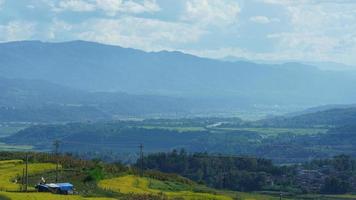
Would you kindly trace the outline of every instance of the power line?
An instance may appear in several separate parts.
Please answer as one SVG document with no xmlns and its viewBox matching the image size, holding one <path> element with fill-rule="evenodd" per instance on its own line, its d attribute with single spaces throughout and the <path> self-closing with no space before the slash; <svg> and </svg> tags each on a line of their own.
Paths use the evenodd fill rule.
<svg viewBox="0 0 356 200">
<path fill-rule="evenodd" d="M 142 178 L 143 174 L 143 164 L 144 166 L 143 159 L 144 159 L 143 156 L 143 144 L 141 144 L 139 145 L 140 151 L 140 175 Z"/>
<path fill-rule="evenodd" d="M 28 153 L 26 153 L 26 156 L 25 160 L 26 158 L 25 171 L 25 192 L 29 191 L 28 190 Z"/>
<path fill-rule="evenodd" d="M 59 148 L 60 142 L 59 140 L 55 140 L 53 144 L 55 149 L 56 166 L 56 176 L 55 180 L 56 184 L 58 181 L 58 177 L 59 163 L 59 154 L 58 156 L 59 152 Z"/>
<path fill-rule="evenodd" d="M 24 167 L 22 173 L 21 186 L 21 191 L 24 191 L 24 187 L 25 181 L 24 183 L 25 179 L 25 169 Z"/>
</svg>

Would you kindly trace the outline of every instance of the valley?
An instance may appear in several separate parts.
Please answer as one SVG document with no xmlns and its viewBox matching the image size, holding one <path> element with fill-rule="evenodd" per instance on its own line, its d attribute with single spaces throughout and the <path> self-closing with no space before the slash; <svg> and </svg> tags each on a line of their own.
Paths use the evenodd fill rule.
<svg viewBox="0 0 356 200">
<path fill-rule="evenodd" d="M 150 52 L 84 41 L 77 41 L 54 43 L 34 41 L 0 43 L 0 161 L 1 180 L 0 185 L 0 200 L 31 198 L 35 199 L 102 200 L 120 199 L 127 200 L 145 199 L 160 200 L 240 200 L 315 199 L 328 200 L 355 199 L 356 187 L 355 165 L 356 149 L 354 142 L 356 138 L 355 76 L 354 72 L 320 70 L 312 66 L 298 63 L 272 64 L 259 64 L 243 61 L 227 62 L 195 56 L 179 52 Z M 65 196 L 36 192 L 31 186 L 31 192 L 27 193 L 20 190 L 19 180 L 26 152 L 31 154 L 29 183 L 33 186 L 43 177 L 52 182 L 57 173 L 52 167 L 58 158 L 61 165 L 60 179 L 74 184 L 76 189 L 74 195 Z"/>
</svg>

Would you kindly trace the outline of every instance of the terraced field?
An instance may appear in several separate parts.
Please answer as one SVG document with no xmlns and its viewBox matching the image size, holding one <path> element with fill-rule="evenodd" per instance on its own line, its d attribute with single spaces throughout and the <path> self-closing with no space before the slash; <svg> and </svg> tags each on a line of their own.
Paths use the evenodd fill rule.
<svg viewBox="0 0 356 200">
<path fill-rule="evenodd" d="M 245 200 L 278 200 L 280 197 L 266 195 L 255 193 L 248 193 L 228 191 L 220 191 L 211 189 L 204 186 L 197 185 L 193 183 L 186 183 L 171 181 L 162 181 L 150 178 L 143 178 L 131 175 L 127 175 L 125 176 L 103 180 L 98 183 L 99 188 L 104 191 L 117 193 L 116 199 L 121 199 L 121 194 L 148 195 L 157 195 L 167 197 L 171 199 L 198 200 L 230 200 L 234 199 Z M 39 193 L 34 191 L 34 188 L 29 188 L 34 192 L 24 193 L 18 192 L 21 186 L 15 182 L 22 172 L 24 165 L 23 160 L 7 160 L 5 161 L 0 161 L 0 200 L 76 200 L 114 200 L 114 198 L 100 197 L 101 196 L 108 196 L 112 197 L 112 195 L 100 195 L 93 198 L 85 197 L 77 195 L 58 195 L 47 193 Z M 289 199 L 301 199 L 340 200 L 342 199 L 347 200 L 356 199 L 356 195 L 304 195 Z M 39 174 L 56 169 L 55 165 L 48 163 L 36 163 L 34 164 L 29 164 L 29 174 Z"/>
<path fill-rule="evenodd" d="M 232 200 L 234 196 L 242 200 L 275 200 L 279 198 L 264 195 L 232 192 L 224 194 L 209 193 L 195 192 L 192 186 L 177 183 L 161 181 L 148 178 L 142 178 L 131 175 L 100 181 L 98 185 L 102 188 L 108 190 L 121 193 L 128 194 L 132 193 L 135 194 L 150 194 L 167 196 L 170 199 L 178 198 L 182 198 L 185 200 Z"/>
<path fill-rule="evenodd" d="M 6 161 L 0 161 L 0 191 L 19 191 L 20 187 L 20 186 L 17 182 L 19 177 L 20 177 L 25 166 L 22 160 L 8 160 Z M 29 174 L 35 174 L 47 171 L 53 170 L 55 169 L 55 165 L 54 164 L 46 163 L 36 163 L 34 164 L 29 164 L 28 166 Z"/>
<path fill-rule="evenodd" d="M 35 192 L 25 193 L 16 192 L 20 190 L 20 185 L 16 183 L 18 178 L 22 173 L 22 171 L 25 166 L 22 160 L 8 160 L 4 161 L 0 161 L 0 200 L 60 200 L 114 200 L 111 198 L 86 198 L 79 196 L 75 195 L 71 196 L 56 195 L 48 193 L 39 193 Z M 30 175 L 50 171 L 55 169 L 55 165 L 50 163 L 37 163 L 33 164 L 29 164 L 28 169 Z M 34 188 L 30 187 L 30 190 L 34 190 Z"/>
<path fill-rule="evenodd" d="M 206 200 L 231 200 L 233 199 L 227 196 L 207 193 L 200 193 L 187 190 L 187 188 L 182 189 L 177 187 L 169 187 L 169 185 L 161 181 L 155 180 L 148 178 L 144 178 L 138 177 L 131 175 L 105 180 L 99 182 L 98 186 L 104 189 L 125 194 L 131 194 L 129 193 L 138 194 L 147 194 L 160 195 L 164 195 L 170 198 L 174 198 L 178 197 L 182 198 L 186 200 L 199 200 L 197 199 Z M 160 190 L 150 187 L 151 184 L 156 184 L 154 185 L 160 184 L 161 188 Z"/>
<path fill-rule="evenodd" d="M 115 200 L 111 198 L 86 198 L 81 196 L 75 195 L 56 195 L 48 193 L 24 193 L 6 192 L 0 192 L 0 200 L 46 200 Z"/>
</svg>

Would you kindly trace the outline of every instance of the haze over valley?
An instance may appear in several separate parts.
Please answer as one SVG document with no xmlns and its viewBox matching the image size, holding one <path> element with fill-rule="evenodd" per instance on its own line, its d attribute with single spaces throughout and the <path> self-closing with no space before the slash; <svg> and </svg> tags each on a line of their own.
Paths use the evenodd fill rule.
<svg viewBox="0 0 356 200">
<path fill-rule="evenodd" d="M 277 200 L 356 200 L 356 1 L 350 0 L 111 0 L 0 0 L 0 200 L 21 200 L 25 199 L 52 200 Z"/>
</svg>

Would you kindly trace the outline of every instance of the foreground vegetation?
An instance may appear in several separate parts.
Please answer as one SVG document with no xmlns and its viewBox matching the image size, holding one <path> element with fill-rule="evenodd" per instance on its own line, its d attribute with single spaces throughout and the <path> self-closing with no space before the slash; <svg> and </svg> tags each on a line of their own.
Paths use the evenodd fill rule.
<svg viewBox="0 0 356 200">
<path fill-rule="evenodd" d="M 25 166 L 22 160 L 9 160 L 5 161 L 0 161 L 0 190 L 3 191 L 17 191 L 21 188 L 20 187 L 19 183 L 20 177 Z M 47 171 L 53 170 L 55 169 L 55 165 L 50 163 L 30 163 L 28 167 L 29 171 L 27 172 L 31 175 L 32 174 L 41 173 Z M 33 188 L 28 188 L 31 189 L 35 189 Z"/>
<path fill-rule="evenodd" d="M 207 199 L 216 200 L 229 200 L 237 196 L 237 192 L 222 194 L 226 192 L 212 189 L 202 185 L 199 185 L 188 179 L 175 175 L 164 174 L 159 172 L 145 172 L 144 177 L 135 176 L 136 172 L 118 163 L 112 164 L 107 164 L 96 160 L 90 161 L 79 160 L 65 155 L 58 157 L 62 166 L 59 177 L 60 181 L 70 182 L 75 185 L 77 195 L 64 196 L 45 193 L 39 193 L 35 192 L 33 187 L 28 187 L 31 192 L 27 193 L 21 192 L 21 176 L 24 165 L 23 160 L 10 160 L 7 158 L 20 158 L 25 155 L 20 152 L 11 152 L 13 153 L 0 152 L 0 200 L 7 200 L 29 199 L 40 200 L 48 199 L 55 200 L 101 200 L 120 199 L 124 200 L 149 199 L 154 199 L 161 200 L 168 199 L 203 200 Z M 29 180 L 30 186 L 34 186 L 41 177 L 45 177 L 48 182 L 53 182 L 55 174 L 54 170 L 56 157 L 43 153 L 30 153 L 29 176 Z M 250 198 L 255 195 L 249 195 L 241 192 L 240 197 L 244 200 L 248 195 L 250 200 L 258 200 L 261 198 Z"/>
<path fill-rule="evenodd" d="M 26 193 L 6 192 L 0 192 L 0 200 L 46 200 L 115 200 L 112 198 L 108 198 L 104 197 L 100 198 L 86 198 L 81 196 L 75 195 L 66 196 L 62 195 L 58 195 L 47 193 L 35 193 L 37 192 L 31 193 Z"/>
<path fill-rule="evenodd" d="M 322 193 L 329 189 L 332 194 L 319 194 L 299 188 L 300 192 L 292 188 L 297 187 L 294 166 L 284 167 L 273 166 L 270 161 L 262 159 L 247 158 L 232 158 L 212 156 L 201 154 L 192 157 L 188 154 L 177 153 L 151 155 L 145 158 L 144 163 L 147 168 L 154 168 L 163 171 L 177 173 L 189 178 L 184 177 L 171 173 L 164 173 L 153 170 L 146 170 L 141 178 L 135 167 L 127 167 L 119 163 L 106 163 L 99 160 L 85 160 L 77 159 L 69 155 L 62 155 L 58 157 L 44 153 L 30 153 L 29 166 L 30 176 L 29 180 L 30 186 L 34 186 L 43 177 L 49 182 L 53 182 L 55 178 L 54 163 L 58 158 L 62 167 L 59 176 L 59 182 L 70 182 L 74 184 L 76 189 L 76 195 L 65 196 L 34 192 L 26 193 L 20 192 L 21 173 L 24 165 L 23 160 L 15 158 L 23 158 L 24 154 L 20 152 L 0 152 L 0 200 L 15 199 L 31 199 L 40 200 L 45 199 L 62 200 L 109 200 L 113 199 L 130 200 L 167 200 L 171 199 L 198 200 L 279 200 L 279 190 L 283 190 L 283 199 L 294 199 L 309 200 L 314 199 L 327 200 L 356 199 L 354 195 L 349 194 L 352 185 L 345 186 L 345 176 L 348 176 L 349 183 L 353 183 L 356 161 L 348 157 L 342 156 L 327 160 L 316 160 L 300 166 L 302 170 L 318 171 L 320 167 L 333 166 L 328 168 L 330 174 L 326 174 L 326 182 L 320 187 Z M 308 188 L 315 185 L 309 185 L 308 179 L 302 186 Z M 267 186 L 270 181 L 274 181 L 274 187 Z M 226 171 L 215 171 L 220 168 Z M 211 189 L 208 185 L 219 189 Z M 200 183 L 193 182 L 190 178 Z"/>
<path fill-rule="evenodd" d="M 178 198 L 178 197 L 185 200 L 203 199 L 208 200 L 232 200 L 232 198 L 226 196 L 214 194 L 206 193 L 201 193 L 192 191 L 193 187 L 191 186 L 178 183 L 161 181 L 150 178 L 142 178 L 131 175 L 126 176 L 105 180 L 99 182 L 99 187 L 109 190 L 126 194 L 134 193 L 137 194 L 152 194 L 166 197 L 171 199 Z"/>
</svg>

